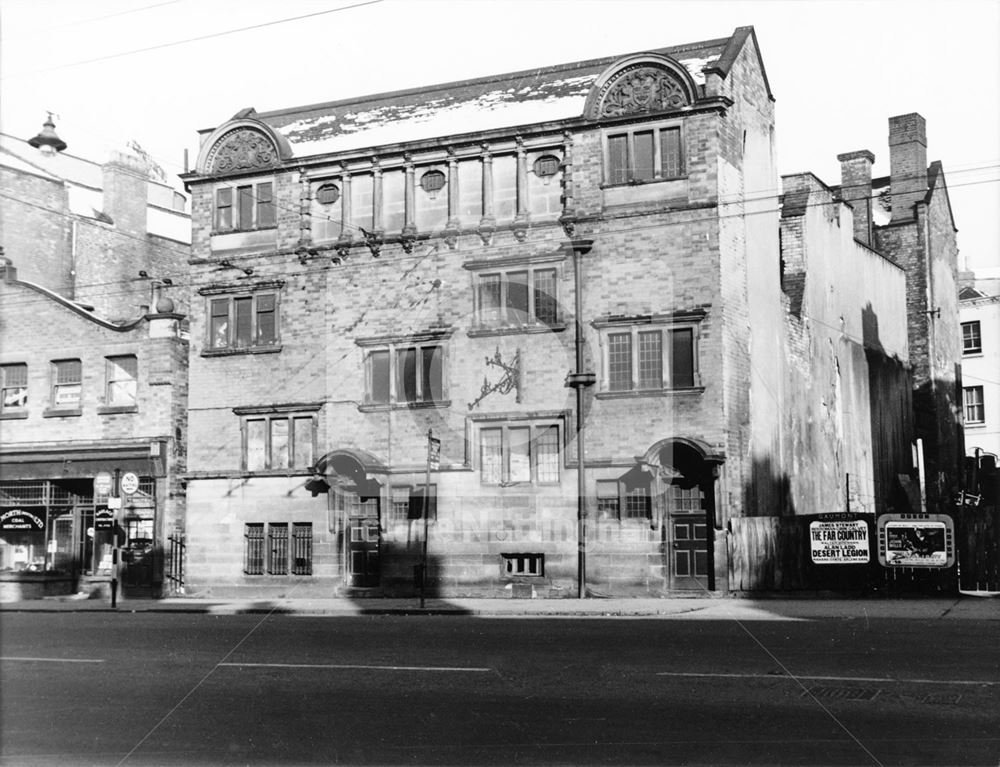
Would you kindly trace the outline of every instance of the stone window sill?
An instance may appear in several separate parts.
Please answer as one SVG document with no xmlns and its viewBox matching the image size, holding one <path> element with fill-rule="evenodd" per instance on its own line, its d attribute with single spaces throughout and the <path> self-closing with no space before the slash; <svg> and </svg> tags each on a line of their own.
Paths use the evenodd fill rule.
<svg viewBox="0 0 1000 767">
<path fill-rule="evenodd" d="M 451 400 L 444 400 L 439 402 L 425 402 L 383 403 L 378 404 L 374 403 L 362 404 L 358 406 L 359 412 L 384 412 L 392 410 L 412 410 L 425 409 L 448 408 L 452 405 Z"/>
<path fill-rule="evenodd" d="M 467 331 L 467 336 L 471 338 L 495 336 L 533 334 L 537 334 L 553 332 L 562 332 L 567 328 L 563 322 L 551 325 L 534 324 L 528 325 L 500 326 L 476 326 Z"/>
<path fill-rule="evenodd" d="M 692 394 L 702 394 L 706 389 L 702 386 L 691 387 L 672 389 L 660 389 L 640 390 L 618 391 L 601 391 L 596 393 L 596 399 L 622 399 L 648 397 L 665 397 Z"/>
<path fill-rule="evenodd" d="M 17 411 L 13 412 L 0 413 L 0 420 L 13 420 L 28 419 L 28 411 Z"/>
<path fill-rule="evenodd" d="M 282 348 L 279 344 L 275 346 L 236 348 L 204 349 L 201 353 L 201 357 L 221 357 L 245 355 L 281 353 Z"/>
<path fill-rule="evenodd" d="M 137 413 L 138 409 L 137 405 L 132 405 L 128 406 L 104 406 L 98 407 L 97 412 L 100 415 L 124 414 L 131 413 Z"/>
<path fill-rule="evenodd" d="M 46 408 L 41 415 L 45 418 L 64 417 L 77 417 L 82 416 L 82 409 L 78 408 L 62 408 L 58 409 L 54 408 Z"/>
</svg>

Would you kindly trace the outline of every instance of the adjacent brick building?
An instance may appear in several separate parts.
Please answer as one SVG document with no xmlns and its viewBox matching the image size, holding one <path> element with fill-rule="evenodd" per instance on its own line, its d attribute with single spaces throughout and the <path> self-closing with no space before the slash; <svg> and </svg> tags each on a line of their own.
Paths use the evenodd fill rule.
<svg viewBox="0 0 1000 767">
<path fill-rule="evenodd" d="M 130 594 L 159 594 L 163 578 L 163 552 L 171 532 L 182 523 L 184 511 L 179 472 L 183 470 L 187 409 L 187 332 L 184 312 L 190 227 L 185 198 L 152 175 L 148 161 L 122 152 L 102 166 L 70 155 L 46 156 L 19 139 L 2 135 L 0 162 L 3 200 L 0 228 L 4 256 L 0 265 L 0 517 L 0 569 L 4 598 L 35 595 L 46 589 L 89 588 L 112 579 L 112 532 L 94 523 L 107 499 L 95 493 L 94 479 L 100 473 L 137 475 L 138 487 L 114 496 L 123 500 L 116 522 L 126 554 L 118 574 Z"/>
<path fill-rule="evenodd" d="M 259 596 L 413 592 L 414 568 L 427 555 L 430 588 L 443 595 L 661 595 L 730 589 L 732 520 L 844 511 L 872 514 L 897 500 L 892 479 L 910 470 L 910 342 L 907 329 L 908 267 L 854 235 L 865 215 L 810 175 L 786 179 L 787 197 L 777 195 L 773 98 L 752 27 L 724 38 L 629 55 L 266 113 L 246 109 L 205 132 L 195 171 L 185 176 L 193 201 L 191 339 L 186 531 L 188 593 Z M 441 454 L 428 470 L 429 435 Z"/>
</svg>

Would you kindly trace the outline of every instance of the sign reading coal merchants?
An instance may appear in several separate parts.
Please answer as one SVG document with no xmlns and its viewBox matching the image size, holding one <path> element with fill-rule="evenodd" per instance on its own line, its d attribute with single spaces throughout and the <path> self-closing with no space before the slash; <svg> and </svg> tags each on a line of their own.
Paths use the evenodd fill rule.
<svg viewBox="0 0 1000 767">
<path fill-rule="evenodd" d="M 44 508 L 32 509 L 32 510 L 17 508 L 0 511 L 0 531 L 43 531 L 45 527 L 45 518 L 46 512 Z"/>
<path fill-rule="evenodd" d="M 812 521 L 809 526 L 810 546 L 812 562 L 816 564 L 864 564 L 870 562 L 870 552 L 868 526 L 864 520 L 838 520 L 836 521 Z"/>
<path fill-rule="evenodd" d="M 878 518 L 879 560 L 885 567 L 947 568 L 955 562 L 953 521 L 949 516 L 941 514 L 888 514 Z"/>
</svg>

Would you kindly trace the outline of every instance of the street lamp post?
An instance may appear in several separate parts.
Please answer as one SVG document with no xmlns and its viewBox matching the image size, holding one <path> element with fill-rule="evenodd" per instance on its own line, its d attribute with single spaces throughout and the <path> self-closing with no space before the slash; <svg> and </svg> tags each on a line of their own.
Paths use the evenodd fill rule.
<svg viewBox="0 0 1000 767">
<path fill-rule="evenodd" d="M 587 239 L 571 239 L 570 244 L 573 250 L 574 266 L 575 320 L 575 370 L 567 376 L 565 385 L 576 390 L 576 433 L 578 466 L 577 477 L 577 508 L 578 586 L 577 597 L 586 598 L 586 503 L 584 409 L 584 389 L 595 384 L 596 378 L 594 372 L 584 372 L 584 348 L 582 315 L 583 307 L 583 285 L 581 269 L 581 261 L 583 256 L 590 252 L 594 241 Z"/>
</svg>

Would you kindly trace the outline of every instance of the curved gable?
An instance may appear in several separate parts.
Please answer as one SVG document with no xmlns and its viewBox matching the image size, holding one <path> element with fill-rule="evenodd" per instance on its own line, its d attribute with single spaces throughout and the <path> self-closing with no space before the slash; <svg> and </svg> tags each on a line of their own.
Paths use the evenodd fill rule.
<svg viewBox="0 0 1000 767">
<path fill-rule="evenodd" d="M 292 156 L 291 148 L 286 139 L 264 123 L 255 119 L 243 118 L 229 121 L 215 130 L 204 143 L 198 157 L 197 171 L 203 174 L 218 175 L 274 168 Z"/>
<path fill-rule="evenodd" d="M 585 117 L 595 120 L 623 115 L 673 111 L 690 105 L 696 100 L 698 93 L 697 87 L 686 68 L 672 58 L 659 54 L 646 53 L 634 55 L 615 63 L 597 78 L 588 97 L 584 112 Z"/>
</svg>

